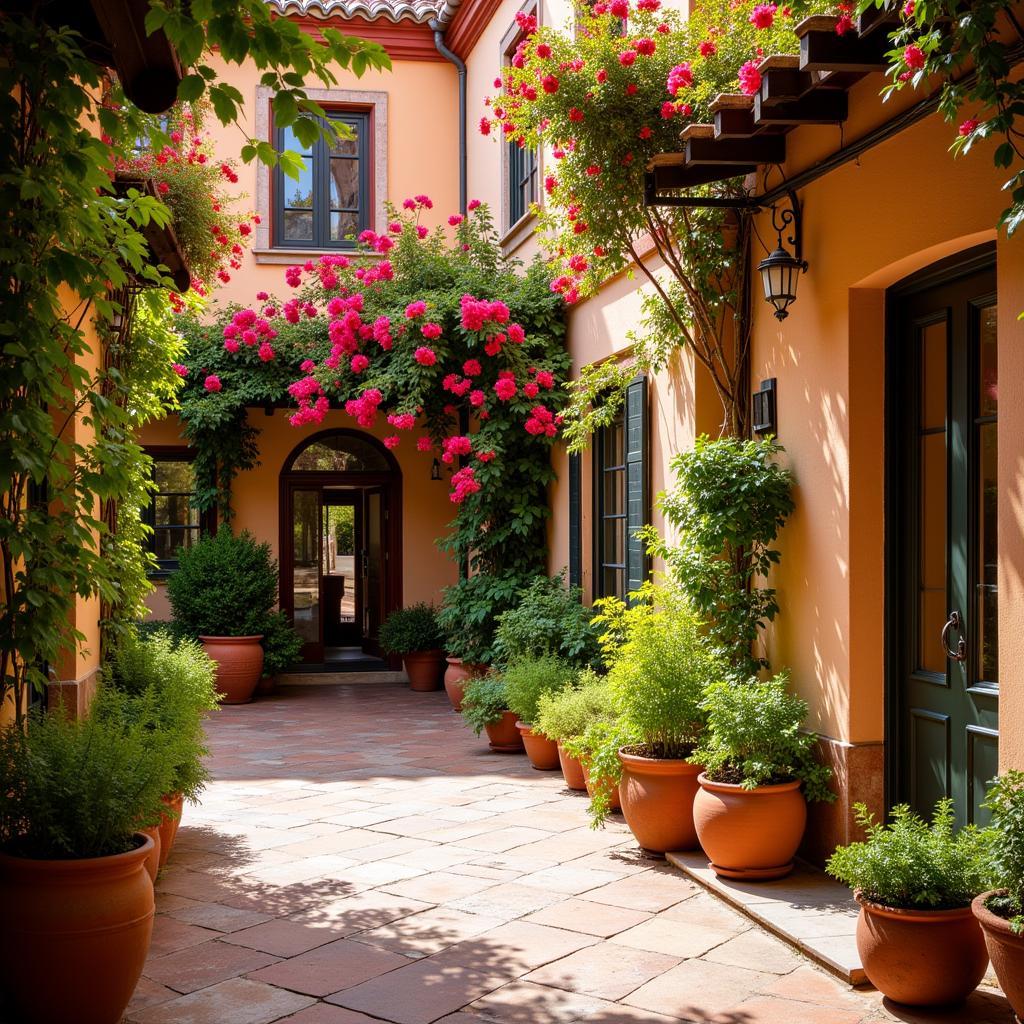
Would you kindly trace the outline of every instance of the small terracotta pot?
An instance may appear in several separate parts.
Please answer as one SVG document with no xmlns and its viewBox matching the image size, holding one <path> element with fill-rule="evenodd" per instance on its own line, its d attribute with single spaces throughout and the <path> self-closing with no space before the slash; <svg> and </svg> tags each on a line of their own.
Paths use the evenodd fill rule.
<svg viewBox="0 0 1024 1024">
<path fill-rule="evenodd" d="M 172 850 L 180 823 L 183 806 L 183 796 L 179 793 L 166 795 L 161 798 L 163 803 L 169 808 L 169 813 L 163 815 L 159 826 L 160 842 L 158 869 L 162 870 Z"/>
<path fill-rule="evenodd" d="M 971 909 L 982 930 L 990 959 L 1001 988 L 1018 1020 L 1024 1019 L 1024 934 L 1015 934 L 1006 919 L 994 913 L 986 907 L 987 899 L 999 892 L 995 890 L 980 895 L 973 901 Z"/>
<path fill-rule="evenodd" d="M 489 739 L 491 749 L 497 752 L 519 753 L 524 751 L 523 740 L 516 726 L 516 715 L 510 711 L 505 711 L 500 719 L 484 726 Z"/>
<path fill-rule="evenodd" d="M 216 680 L 217 689 L 223 696 L 222 703 L 230 705 L 250 702 L 262 673 L 264 654 L 261 644 L 262 635 L 238 637 L 199 636 L 206 654 L 217 663 Z"/>
<path fill-rule="evenodd" d="M 609 807 L 611 811 L 621 811 L 622 806 L 619 786 L 610 782 L 605 782 L 609 792 Z M 589 767 L 586 763 L 581 762 L 581 767 L 585 789 L 592 800 L 597 784 L 591 775 Z"/>
<path fill-rule="evenodd" d="M 670 851 L 694 849 L 698 846 L 693 821 L 693 803 L 697 788 L 697 776 L 701 769 L 683 760 L 650 758 L 627 753 L 624 748 L 618 751 L 623 770 L 619 790 L 623 815 L 638 844 L 645 850 L 660 855 Z"/>
<path fill-rule="evenodd" d="M 255 694 L 259 696 L 267 696 L 271 695 L 276 691 L 277 685 L 275 676 L 265 674 L 260 677 L 255 690 Z"/>
<path fill-rule="evenodd" d="M 442 652 L 438 649 L 429 651 L 411 652 L 403 655 L 404 667 L 412 690 L 419 692 L 430 692 L 438 689 L 441 685 L 442 667 L 444 660 Z"/>
<path fill-rule="evenodd" d="M 988 959 L 983 933 L 970 907 L 948 910 L 910 910 L 885 907 L 866 900 L 858 892 L 855 896 L 861 908 L 856 931 L 857 946 L 868 980 L 881 992 L 893 1001 L 914 1006 L 935 1006 L 961 1002 L 979 985 L 986 971 Z"/>
<path fill-rule="evenodd" d="M 517 720 L 516 727 L 520 734 L 528 758 L 535 769 L 544 771 L 557 770 L 560 766 L 557 743 L 538 733 L 533 732 L 530 726 Z"/>
<path fill-rule="evenodd" d="M 807 816 L 806 803 L 798 780 L 746 790 L 739 785 L 713 782 L 702 773 L 698 778 L 700 788 L 694 801 L 693 816 L 698 840 L 710 859 L 710 866 L 718 876 L 751 881 L 782 878 L 792 871 L 794 857 L 803 835 Z"/>
<path fill-rule="evenodd" d="M 145 859 L 145 868 L 152 882 L 155 883 L 161 866 L 160 858 L 162 845 L 161 840 L 160 825 L 155 825 L 150 827 L 140 829 L 141 833 L 149 837 L 153 843 L 152 849 Z"/>
<path fill-rule="evenodd" d="M 587 790 L 583 768 L 581 761 L 567 753 L 562 744 L 558 742 L 557 747 L 559 762 L 566 785 L 571 790 L 582 791 Z"/>
<path fill-rule="evenodd" d="M 487 667 L 474 663 L 464 663 L 460 658 L 446 657 L 447 667 L 444 676 L 444 686 L 454 711 L 461 712 L 466 681 L 483 675 Z"/>
<path fill-rule="evenodd" d="M 13 1017 L 22 1024 L 117 1024 L 121 1019 L 140 977 L 150 945 L 154 914 L 154 888 L 144 865 L 154 846 L 149 837 L 137 832 L 139 845 L 128 853 L 87 859 L 47 861 L 0 855 L 0 962 L 16 966 L 4 972 L 3 987 L 12 1005 Z"/>
</svg>

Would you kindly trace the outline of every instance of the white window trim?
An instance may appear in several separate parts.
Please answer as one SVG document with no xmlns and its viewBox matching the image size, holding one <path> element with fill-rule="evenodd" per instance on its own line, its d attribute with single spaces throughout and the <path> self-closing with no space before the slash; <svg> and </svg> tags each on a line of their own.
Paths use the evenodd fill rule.
<svg viewBox="0 0 1024 1024">
<path fill-rule="evenodd" d="M 328 105 L 351 105 L 372 106 L 374 171 L 373 176 L 374 207 L 369 227 L 379 233 L 384 230 L 386 219 L 385 203 L 388 198 L 387 130 L 388 120 L 388 93 L 376 91 L 307 88 L 305 92 L 309 98 L 318 103 Z M 272 244 L 272 224 L 271 185 L 273 169 L 259 163 L 257 168 L 256 209 L 262 222 L 256 226 L 255 244 L 252 250 L 257 263 L 294 263 L 299 256 L 326 252 L 338 253 L 338 249 L 322 250 L 310 248 L 274 248 Z M 257 86 L 256 93 L 255 137 L 273 143 L 273 128 L 271 116 L 271 102 L 275 91 L 265 86 Z"/>
</svg>

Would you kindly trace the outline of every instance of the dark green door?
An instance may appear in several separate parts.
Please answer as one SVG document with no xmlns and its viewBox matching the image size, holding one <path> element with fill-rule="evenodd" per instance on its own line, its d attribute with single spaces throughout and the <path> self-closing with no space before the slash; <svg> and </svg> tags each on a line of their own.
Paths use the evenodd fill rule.
<svg viewBox="0 0 1024 1024">
<path fill-rule="evenodd" d="M 898 524 L 891 551 L 898 576 L 890 622 L 892 684 L 890 751 L 896 750 L 895 799 L 927 814 L 940 796 L 952 795 L 960 823 L 982 820 L 985 783 L 997 773 L 998 725 L 996 470 L 997 363 L 995 259 L 981 256 L 965 272 L 947 268 L 893 293 L 891 300 L 893 392 L 894 457 L 898 460 L 890 490 Z"/>
</svg>

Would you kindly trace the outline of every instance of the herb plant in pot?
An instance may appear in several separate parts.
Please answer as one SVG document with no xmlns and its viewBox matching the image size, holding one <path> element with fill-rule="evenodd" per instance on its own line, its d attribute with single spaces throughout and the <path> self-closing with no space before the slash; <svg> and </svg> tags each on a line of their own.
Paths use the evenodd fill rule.
<svg viewBox="0 0 1024 1024">
<path fill-rule="evenodd" d="M 875 822 L 863 804 L 856 805 L 857 822 L 866 829 L 866 840 L 838 848 L 826 864 L 829 873 L 852 887 L 861 910 L 857 926 L 857 946 L 868 980 L 893 1001 L 920 1006 L 942 1005 L 962 1001 L 977 987 L 984 975 L 988 959 L 982 932 L 972 913 L 971 902 L 989 883 L 989 832 L 970 826 L 955 833 L 952 802 L 947 799 L 938 802 L 930 825 L 904 805 L 893 808 L 890 825 Z"/>
<path fill-rule="evenodd" d="M 700 844 L 710 858 L 710 866 L 719 876 L 747 880 L 775 879 L 789 874 L 807 822 L 806 800 L 829 801 L 836 799 L 828 785 L 832 770 L 818 762 L 814 754 L 815 734 L 800 732 L 808 708 L 804 701 L 787 690 L 788 676 L 784 673 L 766 680 L 751 679 L 747 684 L 718 682 L 708 688 L 702 705 L 708 717 L 708 728 L 691 760 L 705 767 L 698 778 L 700 789 L 694 804 L 694 819 Z"/>
<path fill-rule="evenodd" d="M 1024 1019 L 1024 772 L 1014 769 L 995 780 L 989 792 L 985 807 L 991 812 L 991 861 L 996 889 L 982 894 L 975 898 L 971 908 L 983 931 L 989 955 L 998 980 L 1017 1018 Z"/>
<path fill-rule="evenodd" d="M 392 612 L 380 627 L 379 638 L 381 646 L 387 654 L 401 654 L 412 691 L 427 692 L 439 689 L 444 661 L 442 649 L 444 638 L 438 622 L 436 610 L 430 605 L 423 602 Z"/>
<path fill-rule="evenodd" d="M 208 654 L 217 664 L 217 685 L 225 704 L 249 703 L 262 673 L 264 653 L 260 642 L 267 618 L 276 599 L 278 583 L 277 567 L 267 543 L 259 544 L 247 531 L 235 536 L 225 527 L 212 537 L 205 537 L 189 549 L 180 551 L 179 568 L 168 578 L 167 591 L 177 628 L 185 636 L 199 640 Z"/>
<path fill-rule="evenodd" d="M 479 737 L 481 731 L 486 731 L 491 749 L 497 752 L 510 753 L 521 753 L 524 748 L 521 736 L 515 725 L 517 716 L 509 710 L 504 679 L 493 672 L 485 676 L 472 679 L 467 683 L 461 713 L 464 720 Z"/>
<path fill-rule="evenodd" d="M 581 791 L 586 789 L 583 765 L 578 755 L 571 753 L 568 746 L 581 739 L 592 724 L 612 719 L 611 698 L 607 680 L 589 669 L 580 674 L 577 686 L 567 686 L 556 692 L 543 693 L 539 698 L 535 730 L 556 742 L 560 766 L 568 788 Z"/>
<path fill-rule="evenodd" d="M 529 759 L 534 768 L 540 770 L 558 770 L 560 766 L 557 742 L 534 728 L 538 720 L 539 702 L 543 697 L 573 686 L 578 671 L 571 664 L 549 655 L 526 657 L 507 666 L 503 673 L 505 682 L 508 707 L 517 716 L 516 727 L 519 731 Z"/>
<path fill-rule="evenodd" d="M 723 676 L 723 665 L 704 638 L 702 621 L 683 599 L 670 590 L 648 586 L 638 594 L 631 608 L 617 600 L 603 601 L 601 619 L 606 626 L 605 645 L 609 663 L 608 684 L 620 727 L 608 731 L 606 747 L 596 750 L 591 768 L 612 783 L 619 776 L 619 791 L 623 814 L 640 847 L 654 854 L 696 848 L 697 840 L 693 819 L 693 803 L 700 769 L 688 760 L 705 726 L 706 713 L 701 701 L 705 686 Z M 613 751 L 619 766 L 615 766 L 609 744 L 618 744 L 624 737 L 627 741 Z M 600 820 L 601 803 L 591 811 Z"/>
<path fill-rule="evenodd" d="M 266 618 L 262 628 L 263 637 L 261 643 L 264 653 L 263 671 L 256 692 L 261 695 L 268 695 L 273 693 L 276 687 L 276 676 L 297 663 L 300 659 L 303 641 L 285 614 L 279 611 L 270 613 Z"/>
<path fill-rule="evenodd" d="M 30 718 L 25 731 L 10 725 L 0 732 L 0 958 L 13 968 L 0 974 L 0 988 L 21 1024 L 50 1024 L 62 1020 L 79 1024 L 118 1024 L 140 977 L 149 948 L 154 916 L 154 887 L 144 865 L 154 843 L 139 830 L 160 820 L 161 796 L 169 787 L 170 765 L 165 752 L 145 726 L 91 717 L 73 722 L 59 711 Z"/>
</svg>

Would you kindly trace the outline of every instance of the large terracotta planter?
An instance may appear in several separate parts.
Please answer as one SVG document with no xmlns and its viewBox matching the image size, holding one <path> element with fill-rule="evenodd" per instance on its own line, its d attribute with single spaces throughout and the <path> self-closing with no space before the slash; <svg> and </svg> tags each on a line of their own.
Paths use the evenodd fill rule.
<svg viewBox="0 0 1024 1024">
<path fill-rule="evenodd" d="M 274 675 L 263 674 L 258 681 L 255 691 L 256 696 L 269 696 L 275 693 L 277 688 L 276 679 Z"/>
<path fill-rule="evenodd" d="M 118 1024 L 139 980 L 150 944 L 154 913 L 154 888 L 144 865 L 153 848 L 152 839 L 139 833 L 139 845 L 129 853 L 97 858 L 52 861 L 28 859 L 0 854 L 0 963 L 6 964 L 0 983 L 12 1005 L 13 1019 L 22 1024 Z"/>
<path fill-rule="evenodd" d="M 466 682 L 484 674 L 486 667 L 475 663 L 464 663 L 460 658 L 446 657 L 447 667 L 444 676 L 444 686 L 454 711 L 461 712 Z"/>
<path fill-rule="evenodd" d="M 609 791 L 609 807 L 611 811 L 621 811 L 622 806 L 619 786 L 610 782 L 606 782 L 606 787 Z M 589 796 L 593 798 L 596 786 L 595 780 L 591 774 L 589 767 L 586 763 L 581 762 L 581 768 L 584 782 L 584 786 Z"/>
<path fill-rule="evenodd" d="M 698 779 L 700 787 L 694 802 L 693 815 L 698 841 L 710 859 L 710 867 L 721 877 L 751 881 L 777 879 L 789 874 L 806 825 L 806 801 L 800 789 L 799 781 L 763 786 L 748 791 L 739 785 L 713 782 L 702 773 Z"/>
<path fill-rule="evenodd" d="M 216 688 L 223 695 L 222 704 L 242 704 L 250 702 L 262 673 L 264 653 L 260 643 L 262 635 L 238 637 L 199 636 L 200 640 L 207 655 L 217 664 L 216 677 Z"/>
<path fill-rule="evenodd" d="M 1015 934 L 1011 929 L 1008 921 L 988 909 L 986 902 L 997 891 L 992 891 L 978 896 L 973 902 L 971 909 L 982 930 L 990 959 L 998 981 L 1014 1013 L 1019 1020 L 1024 1018 L 1024 934 Z"/>
<path fill-rule="evenodd" d="M 140 829 L 140 832 L 152 840 L 153 846 L 145 860 L 145 869 L 152 882 L 155 883 L 161 866 L 162 866 L 160 857 L 162 844 L 161 840 L 160 825 L 155 825 L 147 828 Z"/>
<path fill-rule="evenodd" d="M 962 1001 L 979 985 L 986 971 L 988 959 L 983 933 L 970 907 L 948 910 L 911 910 L 890 908 L 873 903 L 855 894 L 861 908 L 856 931 L 857 946 L 867 978 L 883 994 L 896 1002 L 917 1006 L 938 1006 Z"/>
<path fill-rule="evenodd" d="M 670 851 L 694 849 L 698 845 L 693 820 L 693 803 L 697 788 L 697 776 L 701 769 L 683 760 L 650 758 L 628 753 L 624 748 L 618 752 L 623 772 L 619 789 L 623 815 L 638 844 L 646 851 L 660 855 Z"/>
<path fill-rule="evenodd" d="M 159 826 L 160 842 L 158 869 L 162 870 L 172 850 L 180 823 L 183 806 L 183 796 L 179 793 L 167 795 L 161 798 L 163 803 L 168 807 L 169 811 L 163 815 Z"/>
<path fill-rule="evenodd" d="M 571 756 L 565 749 L 562 744 L 558 742 L 557 747 L 559 762 L 566 785 L 570 790 L 583 791 L 587 789 L 582 763 L 579 759 Z"/>
<path fill-rule="evenodd" d="M 505 711 L 500 719 L 485 726 L 491 749 L 497 752 L 518 753 L 524 751 L 524 744 L 516 725 L 516 715 L 510 711 Z"/>
<path fill-rule="evenodd" d="M 533 732 L 530 726 L 517 720 L 516 727 L 520 734 L 528 758 L 535 769 L 545 771 L 558 770 L 560 766 L 557 743 L 538 733 Z"/>
<path fill-rule="evenodd" d="M 429 651 L 411 652 L 403 655 L 404 666 L 412 690 L 419 692 L 428 692 L 436 690 L 440 687 L 444 660 L 442 652 L 438 649 Z"/>
</svg>

